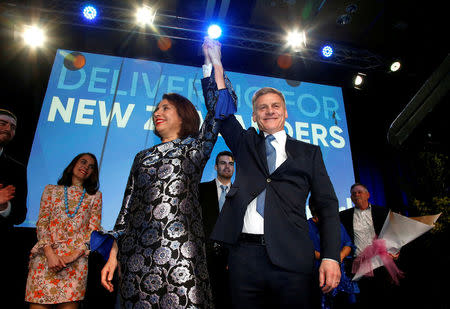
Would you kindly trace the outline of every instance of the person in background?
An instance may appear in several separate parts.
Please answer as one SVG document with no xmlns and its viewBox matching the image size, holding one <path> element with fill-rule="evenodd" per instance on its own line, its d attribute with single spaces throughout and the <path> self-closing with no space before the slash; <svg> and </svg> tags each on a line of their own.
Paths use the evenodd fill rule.
<svg viewBox="0 0 450 309">
<path fill-rule="evenodd" d="M 334 308 L 335 299 L 340 304 L 347 304 L 355 302 L 355 294 L 360 292 L 356 282 L 351 281 L 351 276 L 345 272 L 344 264 L 344 260 L 351 258 L 350 254 L 354 250 L 354 246 L 350 238 L 343 225 L 341 223 L 340 228 L 341 249 L 340 250 L 341 279 L 339 285 L 328 294 L 321 293 L 321 308 L 326 309 Z M 321 246 L 319 228 L 320 223 L 317 215 L 316 208 L 313 203 L 313 201 L 309 201 L 309 207 L 312 217 L 313 218 L 308 219 L 309 231 L 310 238 L 313 240 L 316 265 L 318 269 L 321 258 Z"/>
<path fill-rule="evenodd" d="M 17 127 L 17 117 L 12 111 L 0 107 L 0 247 L 3 251 L 0 255 L 0 295 L 4 299 L 9 298 L 14 308 L 23 304 L 23 298 L 24 282 L 26 274 L 26 268 L 22 266 L 20 270 L 11 265 L 25 265 L 27 254 L 21 244 L 16 241 L 19 236 L 14 226 L 23 223 L 26 217 L 27 209 L 26 201 L 27 197 L 27 180 L 26 167 L 22 164 L 7 154 L 7 145 L 14 139 Z M 13 278 L 14 276 L 15 280 L 8 280 L 4 278 Z M 20 295 L 20 297 L 14 297 L 14 295 Z"/>
<path fill-rule="evenodd" d="M 21 224 L 25 219 L 27 210 L 26 206 L 27 186 L 26 170 L 25 166 L 6 154 L 5 148 L 13 139 L 15 135 L 17 124 L 17 118 L 10 110 L 0 109 L 0 237 L 3 248 L 3 242 L 9 239 L 14 225 Z"/>
<path fill-rule="evenodd" d="M 354 203 L 355 207 L 340 212 L 340 219 L 348 233 L 356 248 L 353 257 L 358 256 L 380 233 L 387 216 L 389 212 L 389 208 L 373 205 L 369 202 L 370 194 L 366 186 L 360 183 L 356 183 L 351 186 L 350 190 L 352 202 Z M 393 286 L 387 272 L 383 266 L 374 270 L 374 277 L 362 277 L 358 282 L 360 290 L 355 306 L 357 308 L 377 308 L 387 305 L 384 298 L 378 296 L 383 295 L 387 297 L 393 293 Z M 346 266 L 347 273 L 351 273 L 353 258 Z M 399 253 L 390 256 L 395 260 L 399 258 Z"/>
<path fill-rule="evenodd" d="M 51 308 L 54 304 L 57 308 L 71 309 L 78 308 L 80 301 L 84 299 L 87 283 L 89 243 L 92 231 L 99 230 L 101 225 L 102 195 L 99 190 L 99 171 L 96 157 L 90 153 L 81 153 L 75 157 L 65 169 L 57 185 L 47 185 L 42 195 L 39 216 L 36 227 L 38 241 L 31 251 L 25 299 L 30 305 L 30 309 Z"/>
<path fill-rule="evenodd" d="M 232 153 L 228 151 L 222 151 L 216 156 L 215 165 L 214 167 L 217 173 L 217 177 L 211 181 L 200 183 L 199 188 L 199 201 L 201 205 L 204 230 L 206 239 L 208 239 L 215 224 L 218 216 L 222 208 L 227 193 L 231 187 L 231 181 L 234 171 L 234 158 Z M 230 297 L 227 266 L 228 249 L 216 242 L 206 241 L 206 254 L 214 302 L 216 308 L 230 308 Z"/>
</svg>

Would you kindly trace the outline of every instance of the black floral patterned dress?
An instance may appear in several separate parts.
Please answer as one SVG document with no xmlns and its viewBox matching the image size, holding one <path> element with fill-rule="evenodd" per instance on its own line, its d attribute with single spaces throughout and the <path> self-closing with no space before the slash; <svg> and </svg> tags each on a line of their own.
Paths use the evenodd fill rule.
<svg viewBox="0 0 450 309">
<path fill-rule="evenodd" d="M 208 112 L 203 123 L 198 136 L 170 141 L 140 152 L 136 156 L 130 173 L 122 207 L 116 222 L 114 233 L 119 245 L 119 260 L 121 273 L 120 286 L 122 308 L 212 308 L 212 302 L 206 262 L 201 209 L 198 202 L 198 187 L 205 165 L 208 160 L 218 135 L 218 123 L 214 119 L 213 110 L 218 98 L 218 91 L 212 76 L 205 93 Z M 236 98 L 228 79 L 226 83 L 231 95 Z"/>
</svg>

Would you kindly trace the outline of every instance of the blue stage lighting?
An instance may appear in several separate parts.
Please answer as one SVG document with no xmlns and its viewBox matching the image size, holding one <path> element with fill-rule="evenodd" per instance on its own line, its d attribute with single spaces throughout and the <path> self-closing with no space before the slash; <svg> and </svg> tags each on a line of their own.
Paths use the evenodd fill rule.
<svg viewBox="0 0 450 309">
<path fill-rule="evenodd" d="M 86 19 L 91 20 L 95 19 L 97 15 L 97 11 L 95 7 L 91 5 L 85 5 L 83 9 L 83 14 Z"/>
<path fill-rule="evenodd" d="M 322 55 L 327 58 L 331 57 L 333 53 L 333 50 L 331 46 L 329 45 L 327 45 L 322 48 Z"/>
<path fill-rule="evenodd" d="M 208 32 L 208 36 L 213 39 L 216 39 L 220 37 L 222 33 L 222 29 L 218 25 L 214 24 L 210 26 L 209 25 Z"/>
</svg>

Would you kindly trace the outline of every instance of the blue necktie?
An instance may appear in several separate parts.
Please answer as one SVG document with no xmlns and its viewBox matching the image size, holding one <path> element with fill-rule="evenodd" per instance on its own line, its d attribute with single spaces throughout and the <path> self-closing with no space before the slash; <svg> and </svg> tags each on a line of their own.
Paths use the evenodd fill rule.
<svg viewBox="0 0 450 309">
<path fill-rule="evenodd" d="M 270 143 L 276 138 L 272 135 L 268 135 L 265 140 L 266 154 L 267 163 L 269 171 L 270 174 L 274 172 L 276 165 L 276 151 L 272 144 Z M 257 204 L 256 209 L 259 214 L 263 217 L 264 217 L 264 208 L 266 192 L 266 188 L 258 195 L 257 200 Z"/>
<path fill-rule="evenodd" d="M 222 189 L 219 199 L 219 212 L 220 212 L 222 208 L 225 201 L 225 197 L 227 193 L 226 190 L 227 190 L 227 186 L 223 185 L 220 185 L 221 191 Z"/>
</svg>

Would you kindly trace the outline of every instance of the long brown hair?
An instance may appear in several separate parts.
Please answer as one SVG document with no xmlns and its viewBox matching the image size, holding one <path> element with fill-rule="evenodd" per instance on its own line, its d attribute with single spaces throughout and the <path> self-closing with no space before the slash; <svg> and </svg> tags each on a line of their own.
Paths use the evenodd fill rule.
<svg viewBox="0 0 450 309">
<path fill-rule="evenodd" d="M 193 104 L 185 97 L 176 93 L 169 93 L 163 95 L 163 100 L 165 99 L 171 103 L 175 108 L 179 117 L 180 117 L 182 121 L 180 131 L 178 134 L 179 138 L 183 139 L 190 135 L 193 136 L 197 136 L 199 131 L 200 118 Z M 156 135 L 161 138 L 161 135 L 155 130 Z"/>
<path fill-rule="evenodd" d="M 92 157 L 94 161 L 94 168 L 90 176 L 84 181 L 82 185 L 83 187 L 89 195 L 93 195 L 98 191 L 99 187 L 99 178 L 98 163 L 96 158 L 94 154 L 90 153 L 82 153 L 77 155 L 64 170 L 62 175 L 60 179 L 59 179 L 57 183 L 58 185 L 71 186 L 72 184 L 73 169 L 76 164 L 81 157 L 85 155 L 88 155 Z"/>
</svg>

